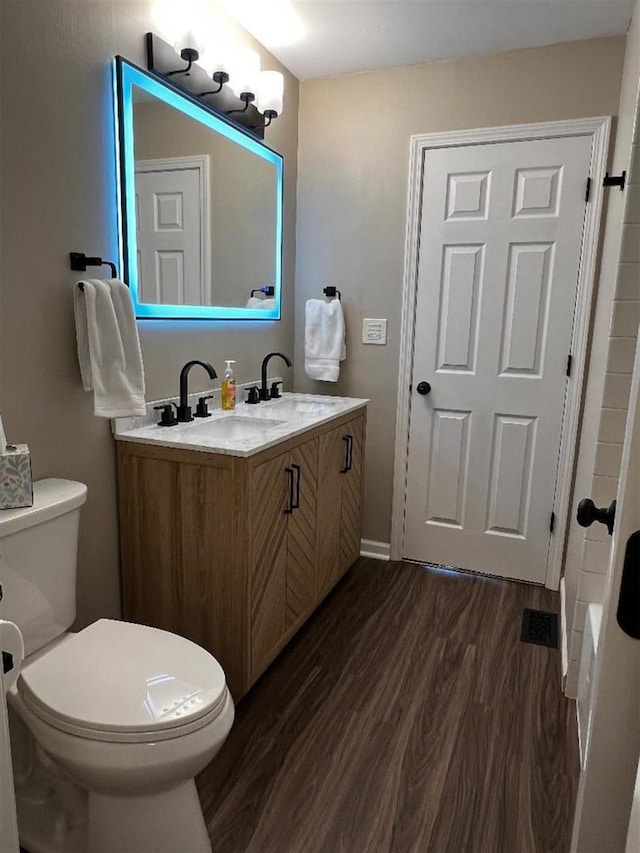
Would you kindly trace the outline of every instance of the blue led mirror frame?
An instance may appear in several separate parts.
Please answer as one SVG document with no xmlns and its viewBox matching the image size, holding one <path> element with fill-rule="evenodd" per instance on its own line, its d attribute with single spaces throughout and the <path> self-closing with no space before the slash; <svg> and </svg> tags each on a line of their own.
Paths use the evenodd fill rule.
<svg viewBox="0 0 640 853">
<path fill-rule="evenodd" d="M 119 145 L 120 229 L 121 254 L 124 266 L 124 279 L 130 287 L 137 319 L 280 320 L 282 257 L 283 157 L 246 132 L 222 118 L 215 112 L 168 82 L 137 67 L 121 57 L 115 57 L 115 81 L 117 132 Z M 140 301 L 141 289 L 139 279 L 136 210 L 136 163 L 134 145 L 134 87 L 191 119 L 273 166 L 275 173 L 275 194 L 274 239 L 275 247 L 274 280 L 266 282 L 274 287 L 274 307 L 265 309 L 223 305 L 197 305 L 179 304 L 173 305 Z M 251 252 L 251 245 L 237 234 L 236 253 Z M 248 287 L 242 297 L 251 295 Z"/>
</svg>

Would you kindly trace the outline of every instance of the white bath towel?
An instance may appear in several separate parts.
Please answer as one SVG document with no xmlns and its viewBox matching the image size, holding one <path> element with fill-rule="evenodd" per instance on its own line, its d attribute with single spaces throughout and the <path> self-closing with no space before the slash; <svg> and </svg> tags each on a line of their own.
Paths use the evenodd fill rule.
<svg viewBox="0 0 640 853">
<path fill-rule="evenodd" d="M 102 417 L 123 417 L 145 414 L 145 396 L 144 373 L 138 333 L 129 288 L 122 282 L 115 279 L 109 281 L 95 280 L 82 281 L 83 288 L 76 287 L 74 295 L 74 308 L 78 357 L 83 384 L 86 391 L 94 391 L 94 415 Z"/>
<path fill-rule="evenodd" d="M 309 378 L 324 381 L 337 382 L 339 377 L 339 363 L 346 358 L 345 325 L 341 302 L 337 298 L 328 302 L 321 299 L 311 299 L 306 302 L 305 311 L 305 372 Z"/>
<path fill-rule="evenodd" d="M 247 301 L 246 308 L 267 310 L 271 310 L 275 308 L 275 298 L 251 296 Z"/>
</svg>

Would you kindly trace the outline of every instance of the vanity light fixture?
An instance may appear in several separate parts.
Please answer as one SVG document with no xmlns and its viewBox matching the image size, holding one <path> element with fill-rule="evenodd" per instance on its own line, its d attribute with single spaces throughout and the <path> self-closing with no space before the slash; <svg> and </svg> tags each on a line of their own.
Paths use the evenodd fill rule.
<svg viewBox="0 0 640 853">
<path fill-rule="evenodd" d="M 275 118 L 282 114 L 284 81 L 283 75 L 276 71 L 260 71 L 260 57 L 256 51 L 246 48 L 233 48 L 228 43 L 206 44 L 192 31 L 183 30 L 181 36 L 169 43 L 152 33 L 146 34 L 148 70 L 171 80 L 171 84 L 182 90 L 192 98 L 204 104 L 211 110 L 239 125 L 260 139 L 264 138 L 264 129 L 270 125 Z M 185 68 L 176 69 L 176 51 L 187 64 Z"/>
</svg>

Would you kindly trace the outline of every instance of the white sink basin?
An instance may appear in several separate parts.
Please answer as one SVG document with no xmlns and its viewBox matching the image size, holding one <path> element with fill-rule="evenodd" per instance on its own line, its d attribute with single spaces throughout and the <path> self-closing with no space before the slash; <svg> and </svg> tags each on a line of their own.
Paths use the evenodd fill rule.
<svg viewBox="0 0 640 853">
<path fill-rule="evenodd" d="M 257 436 L 271 429 L 286 424 L 285 420 L 262 418 L 255 418 L 244 416 L 230 416 L 188 427 L 188 432 L 190 436 L 196 435 L 209 437 L 223 440 L 249 438 Z"/>
<path fill-rule="evenodd" d="M 288 399 L 284 399 L 280 401 L 273 401 L 270 408 L 270 411 L 281 413 L 285 416 L 293 414 L 300 415 L 319 416 L 328 414 L 341 404 L 339 401 L 326 400 L 320 401 L 299 401 Z"/>
</svg>

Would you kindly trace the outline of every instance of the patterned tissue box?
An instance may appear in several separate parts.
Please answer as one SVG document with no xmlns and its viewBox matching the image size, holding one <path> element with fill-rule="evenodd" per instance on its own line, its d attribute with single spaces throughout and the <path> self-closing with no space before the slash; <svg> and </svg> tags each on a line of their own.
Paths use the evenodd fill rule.
<svg viewBox="0 0 640 853">
<path fill-rule="evenodd" d="M 5 452 L 0 454 L 0 509 L 8 509 L 33 506 L 33 491 L 30 454 L 27 444 L 18 445 L 7 445 Z"/>
</svg>

